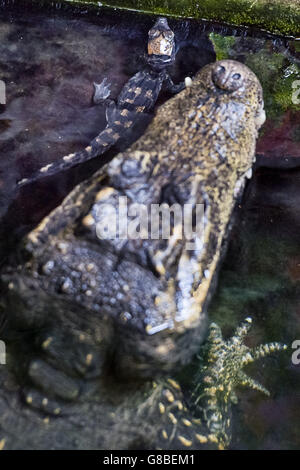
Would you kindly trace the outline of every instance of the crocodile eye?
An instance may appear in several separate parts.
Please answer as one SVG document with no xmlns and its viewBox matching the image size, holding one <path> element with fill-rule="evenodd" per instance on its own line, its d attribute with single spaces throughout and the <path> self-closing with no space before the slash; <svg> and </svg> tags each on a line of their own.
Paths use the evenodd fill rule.
<svg viewBox="0 0 300 470">
<path fill-rule="evenodd" d="M 172 40 L 174 36 L 175 35 L 171 32 L 165 32 L 164 35 L 165 38 L 169 40 Z"/>
<path fill-rule="evenodd" d="M 160 31 L 158 30 L 154 31 L 150 31 L 149 34 L 149 38 L 152 39 L 156 38 L 160 35 Z"/>
<path fill-rule="evenodd" d="M 231 77 L 235 80 L 239 80 L 241 78 L 241 74 L 240 73 L 236 73 Z"/>
</svg>

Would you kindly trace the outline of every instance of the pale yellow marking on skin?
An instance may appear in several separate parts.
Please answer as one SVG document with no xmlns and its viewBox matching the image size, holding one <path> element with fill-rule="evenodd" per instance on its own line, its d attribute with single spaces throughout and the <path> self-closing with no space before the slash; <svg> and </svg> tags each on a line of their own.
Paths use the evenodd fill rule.
<svg viewBox="0 0 300 470">
<path fill-rule="evenodd" d="M 127 121 L 124 123 L 124 127 L 127 128 L 132 127 L 130 126 L 134 123 L 131 121 Z"/>
<path fill-rule="evenodd" d="M 223 444 L 219 444 L 218 446 L 218 450 L 225 450 L 225 448 Z"/>
<path fill-rule="evenodd" d="M 87 146 L 89 147 L 86 147 L 85 151 L 86 149 L 86 152 L 90 153 L 92 151 L 92 147 L 91 146 Z"/>
<path fill-rule="evenodd" d="M 206 436 L 198 434 L 197 432 L 195 435 L 195 436 L 198 441 L 202 444 L 204 444 L 208 442 L 208 440 Z"/>
<path fill-rule="evenodd" d="M 153 328 L 152 325 L 148 324 L 145 329 L 148 334 L 152 329 Z"/>
<path fill-rule="evenodd" d="M 47 349 L 50 344 L 51 343 L 53 339 L 52 337 L 48 337 L 42 344 L 42 348 L 45 349 Z"/>
<path fill-rule="evenodd" d="M 94 219 L 91 214 L 89 214 L 82 219 L 82 224 L 87 227 L 92 227 L 90 226 L 94 225 Z"/>
<path fill-rule="evenodd" d="M 87 353 L 86 359 L 86 363 L 88 366 L 92 363 L 93 357 L 93 356 L 90 352 L 88 355 Z"/>
<path fill-rule="evenodd" d="M 143 157 L 141 162 L 141 166 L 142 170 L 146 171 L 147 169 L 148 164 L 151 160 L 151 154 L 148 152 L 147 152 L 143 154 Z"/>
<path fill-rule="evenodd" d="M 213 380 L 210 376 L 206 376 L 203 378 L 203 382 L 208 383 L 212 383 L 213 381 Z"/>
<path fill-rule="evenodd" d="M 181 410 L 179 411 L 183 410 L 184 407 L 183 406 L 182 402 L 178 401 L 176 403 L 178 410 Z"/>
<path fill-rule="evenodd" d="M 113 192 L 115 191 L 114 188 L 110 187 L 106 187 L 98 192 L 95 199 L 97 202 L 103 200 L 104 200 L 110 197 Z"/>
<path fill-rule="evenodd" d="M 192 426 L 191 420 L 190 422 L 188 419 L 183 418 L 182 421 L 184 425 L 188 427 Z"/>
<path fill-rule="evenodd" d="M 194 424 L 199 425 L 201 425 L 201 419 L 199 418 L 193 418 L 193 420 L 192 420 Z"/>
<path fill-rule="evenodd" d="M 151 98 L 152 96 L 152 90 L 148 90 L 145 94 L 146 97 Z"/>
<path fill-rule="evenodd" d="M 0 440 L 0 451 L 3 450 L 5 446 L 6 440 L 5 438 L 4 438 Z"/>
<path fill-rule="evenodd" d="M 50 167 L 51 168 L 53 165 L 52 163 L 47 165 L 46 166 L 41 168 L 40 171 L 42 173 L 44 173 L 48 171 Z"/>
<path fill-rule="evenodd" d="M 54 411 L 54 414 L 58 415 L 59 413 L 60 415 L 61 409 L 60 408 L 56 408 Z"/>
<path fill-rule="evenodd" d="M 174 423 L 174 425 L 177 424 L 178 421 L 177 420 L 173 413 L 169 412 L 168 415 L 173 425 Z"/>
<path fill-rule="evenodd" d="M 32 395 L 31 397 L 30 395 L 26 397 L 26 401 L 29 405 L 30 404 L 33 402 Z"/>
<path fill-rule="evenodd" d="M 49 421 L 49 417 L 45 417 L 43 420 L 44 423 L 47 424 L 48 424 L 50 420 Z"/>
<path fill-rule="evenodd" d="M 119 140 L 120 135 L 118 133 L 114 133 L 113 136 L 113 138 L 117 140 L 118 138 Z"/>
<path fill-rule="evenodd" d="M 110 128 L 108 128 L 105 132 L 108 134 L 112 133 L 114 131 Z"/>
<path fill-rule="evenodd" d="M 213 443 L 218 443 L 218 439 L 216 435 L 212 434 L 208 435 L 208 440 Z"/>
<path fill-rule="evenodd" d="M 71 154 L 70 154 L 64 157 L 63 158 L 64 161 L 70 161 L 74 158 L 75 154 L 73 153 Z"/>
<path fill-rule="evenodd" d="M 126 103 L 133 104 L 134 103 L 134 99 L 130 99 L 128 97 L 125 101 Z"/>
<path fill-rule="evenodd" d="M 170 403 L 173 403 L 175 399 L 174 400 L 174 396 L 170 390 L 166 389 L 164 390 L 164 394 L 167 399 Z"/>
<path fill-rule="evenodd" d="M 134 92 L 136 96 L 139 96 L 140 95 L 142 91 L 141 87 L 138 87 L 134 89 Z"/>
<path fill-rule="evenodd" d="M 160 169 L 160 165 L 156 164 L 158 165 L 155 165 L 155 166 L 152 173 L 155 177 Z"/>
<path fill-rule="evenodd" d="M 181 388 L 179 384 L 174 380 L 170 378 L 167 379 L 167 380 L 170 384 L 171 385 L 177 390 L 181 390 Z"/>
<path fill-rule="evenodd" d="M 102 140 L 100 137 L 97 137 L 96 140 L 96 142 L 104 147 L 108 145 L 109 144 L 103 141 Z M 111 128 L 110 131 L 111 132 L 112 132 Z M 108 132 L 107 130 L 106 132 Z"/>
<path fill-rule="evenodd" d="M 167 440 L 168 439 L 168 435 L 166 431 L 164 430 L 163 429 L 162 434 L 163 438 Z"/>
<path fill-rule="evenodd" d="M 214 396 L 216 394 L 217 390 L 218 389 L 214 386 L 207 388 L 204 389 L 204 391 L 205 393 L 211 396 Z"/>
<path fill-rule="evenodd" d="M 174 350 L 174 344 L 170 343 L 168 344 L 163 344 L 157 347 L 156 350 L 157 354 L 160 356 L 164 356 L 168 354 L 173 348 Z"/>
<path fill-rule="evenodd" d="M 45 397 L 42 401 L 42 405 L 45 406 L 48 404 L 48 399 L 46 398 Z"/>
<path fill-rule="evenodd" d="M 115 121 L 116 126 L 117 125 L 121 125 L 121 122 L 119 121 Z"/>
<path fill-rule="evenodd" d="M 187 439 L 183 436 L 178 436 L 178 439 L 184 446 L 189 447 L 192 445 L 192 441 Z"/>
<path fill-rule="evenodd" d="M 126 109 L 123 109 L 120 114 L 123 116 L 127 116 L 129 113 L 130 112 Z"/>
<path fill-rule="evenodd" d="M 38 241 L 38 237 L 39 233 L 43 232 L 43 231 L 46 226 L 48 222 L 48 218 L 46 217 L 38 226 L 35 231 L 30 234 L 29 234 L 28 238 L 34 243 L 37 243 Z"/>
<path fill-rule="evenodd" d="M 159 406 L 158 404 L 159 408 L 159 410 L 161 414 L 164 414 L 165 412 L 165 405 L 164 407 L 163 403 L 159 402 Z"/>
<path fill-rule="evenodd" d="M 143 112 L 145 108 L 145 106 L 137 106 L 136 109 L 137 112 Z"/>
<path fill-rule="evenodd" d="M 19 185 L 24 183 L 28 181 L 28 178 L 25 178 L 20 181 L 19 181 L 18 185 L 19 183 Z"/>
</svg>

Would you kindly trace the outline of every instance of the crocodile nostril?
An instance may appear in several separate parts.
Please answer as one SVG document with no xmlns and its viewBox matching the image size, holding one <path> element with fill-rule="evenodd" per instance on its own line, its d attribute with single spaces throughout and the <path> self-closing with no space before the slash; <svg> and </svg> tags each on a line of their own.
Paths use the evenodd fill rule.
<svg viewBox="0 0 300 470">
<path fill-rule="evenodd" d="M 225 73 L 226 70 L 224 66 L 219 65 L 216 71 L 218 74 L 222 74 Z"/>
<path fill-rule="evenodd" d="M 231 77 L 235 80 L 239 80 L 241 77 L 240 73 L 236 73 Z"/>
</svg>

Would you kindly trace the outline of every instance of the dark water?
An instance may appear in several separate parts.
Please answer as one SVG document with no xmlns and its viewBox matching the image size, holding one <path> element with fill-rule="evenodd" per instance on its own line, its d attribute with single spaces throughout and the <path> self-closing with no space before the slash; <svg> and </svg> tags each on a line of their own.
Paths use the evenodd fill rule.
<svg viewBox="0 0 300 470">
<path fill-rule="evenodd" d="M 99 161 L 93 161 L 53 178 L 48 178 L 16 193 L 16 181 L 29 176 L 37 169 L 66 155 L 81 149 L 105 127 L 105 107 L 92 105 L 93 82 L 100 83 L 105 76 L 111 84 L 111 97 L 116 98 L 125 82 L 146 64 L 144 58 L 148 31 L 153 23 L 153 18 L 143 16 L 143 21 L 136 15 L 123 15 L 102 10 L 97 14 L 79 9 L 76 14 L 72 9 L 50 9 L 44 12 L 33 6 L 29 9 L 29 2 L 24 2 L 27 6 L 19 9 L 4 7 L 0 13 L 0 78 L 5 82 L 7 105 L 0 108 L 0 217 L 5 217 L 5 226 L 17 235 L 25 233 L 62 200 L 74 185 L 91 174 L 113 155 L 114 151 Z M 216 59 L 211 43 L 202 33 L 202 28 L 195 24 L 192 28 L 175 24 L 182 45 L 176 64 L 170 70 L 175 82 L 181 80 L 188 74 L 192 75 L 204 64 Z"/>
<path fill-rule="evenodd" d="M 154 22 L 151 17 L 100 10 L 99 14 L 81 9 L 48 10 L 44 13 L 35 8 L 17 9 L 6 6 L 0 11 L 0 77 L 6 84 L 7 105 L 0 108 L 0 211 L 1 219 L 0 236 L 1 256 L 15 246 L 15 237 L 19 237 L 40 221 L 77 183 L 91 174 L 103 163 L 95 161 L 35 184 L 17 193 L 15 189 L 16 180 L 30 175 L 38 168 L 84 147 L 105 125 L 105 108 L 92 105 L 93 82 L 100 82 L 105 75 L 112 84 L 112 94 L 115 98 L 127 79 L 142 67 L 147 31 Z M 170 25 L 175 32 L 179 48 L 176 65 L 170 70 L 175 82 L 187 75 L 193 75 L 198 68 L 215 59 L 214 46 L 218 57 L 233 58 L 245 62 L 257 73 L 263 84 L 268 118 L 259 140 L 256 169 L 237 214 L 237 223 L 232 233 L 229 252 L 222 269 L 218 288 L 209 315 L 222 326 L 226 334 L 230 334 L 237 322 L 249 315 L 254 319 L 253 329 L 248 339 L 248 345 L 275 340 L 290 344 L 300 337 L 300 157 L 299 106 L 291 102 L 292 82 L 299 79 L 299 47 L 297 42 L 267 37 L 260 33 L 221 27 L 204 23 L 171 20 Z M 292 364 L 290 350 L 278 358 L 268 358 L 248 371 L 271 390 L 271 399 L 255 392 L 244 391 L 239 394 L 240 401 L 234 412 L 234 439 L 231 447 L 238 449 L 251 448 L 300 449 L 300 367 Z M 106 158 L 113 157 L 113 150 Z"/>
<path fill-rule="evenodd" d="M 242 390 L 239 394 L 240 401 L 234 412 L 234 439 L 231 447 L 239 449 L 300 449 L 300 365 L 292 365 L 293 340 L 300 339 L 300 242 L 299 234 L 300 224 L 299 198 L 300 194 L 300 173 L 298 169 L 289 170 L 267 169 L 257 169 L 252 181 L 247 190 L 237 218 L 237 223 L 232 233 L 228 255 L 221 271 L 217 292 L 209 311 L 210 315 L 230 334 L 238 322 L 249 315 L 253 318 L 253 327 L 247 340 L 249 347 L 259 343 L 278 340 L 290 346 L 286 352 L 271 358 L 264 359 L 247 369 L 249 373 L 268 388 L 272 395 L 269 399 L 256 392 Z"/>
</svg>

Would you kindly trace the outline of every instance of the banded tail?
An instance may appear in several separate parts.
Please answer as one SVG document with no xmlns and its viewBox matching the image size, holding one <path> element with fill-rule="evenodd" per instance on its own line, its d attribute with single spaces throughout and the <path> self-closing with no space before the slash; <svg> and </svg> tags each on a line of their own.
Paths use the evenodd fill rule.
<svg viewBox="0 0 300 470">
<path fill-rule="evenodd" d="M 124 127 L 130 128 L 133 122 L 128 120 L 126 122 L 126 126 L 120 121 L 118 121 L 111 126 L 110 124 L 94 138 L 86 148 L 82 150 L 65 156 L 60 160 L 49 164 L 41 168 L 31 176 L 18 181 L 17 186 L 21 187 L 36 181 L 42 178 L 67 170 L 76 165 L 94 158 L 103 154 L 117 142 L 122 137 L 121 133 L 124 132 Z"/>
</svg>

